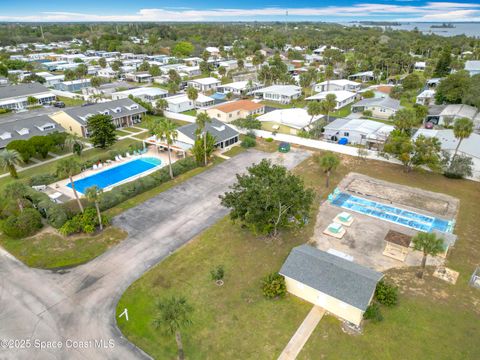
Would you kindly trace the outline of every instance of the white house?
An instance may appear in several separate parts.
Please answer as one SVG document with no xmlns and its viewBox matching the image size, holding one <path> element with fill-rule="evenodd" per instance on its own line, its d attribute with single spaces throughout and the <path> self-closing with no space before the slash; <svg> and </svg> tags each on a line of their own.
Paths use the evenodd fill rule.
<svg viewBox="0 0 480 360">
<path fill-rule="evenodd" d="M 390 133 L 395 127 L 371 120 L 357 119 L 339 118 L 324 127 L 324 139 L 330 141 L 337 142 L 344 138 L 348 140 L 348 144 L 357 145 L 362 145 L 370 147 L 376 147 L 386 141 Z"/>
<path fill-rule="evenodd" d="M 139 98 L 144 101 L 153 102 L 160 98 L 164 98 L 168 96 L 168 91 L 161 88 L 155 87 L 141 87 L 138 88 L 127 90 L 112 93 L 112 100 L 115 100 L 127 98 L 131 95 L 136 98 Z"/>
<path fill-rule="evenodd" d="M 338 90 L 340 91 L 325 91 L 306 98 L 306 100 L 313 101 L 321 101 L 325 99 L 328 94 L 331 94 L 335 95 L 336 99 L 336 104 L 335 109 L 339 109 L 345 106 L 354 102 L 356 98 L 356 94 L 352 92 L 343 90 Z"/>
<path fill-rule="evenodd" d="M 373 81 L 375 80 L 375 76 L 373 71 L 364 71 L 366 72 L 361 72 L 348 76 L 349 80 L 358 80 L 362 82 L 366 82 Z"/>
<path fill-rule="evenodd" d="M 112 69 L 113 68 L 108 67 L 104 68 L 98 69 L 97 76 L 105 78 L 114 78 L 117 76 L 117 72 Z"/>
<path fill-rule="evenodd" d="M 424 62 L 415 62 L 414 66 L 414 70 L 421 71 L 425 71 L 426 67 L 426 62 L 422 61 Z"/>
<path fill-rule="evenodd" d="M 253 93 L 256 97 L 261 98 L 265 100 L 268 100 L 286 104 L 300 97 L 302 89 L 298 86 L 292 85 L 274 85 L 254 91 Z"/>
<path fill-rule="evenodd" d="M 326 81 L 319 83 L 314 86 L 314 92 L 334 91 L 338 91 L 343 90 L 347 91 L 356 92 L 361 89 L 361 84 L 356 82 L 344 79 L 334 80 Z"/>
<path fill-rule="evenodd" d="M 220 51 L 218 47 L 206 47 L 205 50 L 206 51 L 210 54 L 210 56 L 214 57 L 218 57 L 220 55 Z"/>
<path fill-rule="evenodd" d="M 466 118 L 474 120 L 479 112 L 477 108 L 469 105 L 461 104 L 452 104 L 445 106 L 436 106 L 432 108 L 438 110 L 434 112 L 429 111 L 429 115 L 427 117 L 426 122 L 430 122 L 436 125 L 444 125 L 448 123 L 451 124 L 456 120 L 460 118 Z"/>
<path fill-rule="evenodd" d="M 434 103 L 435 91 L 436 90 L 430 90 L 428 89 L 423 91 L 417 96 L 416 101 L 416 103 L 422 105 L 427 106 L 430 104 Z"/>
<path fill-rule="evenodd" d="M 214 105 L 215 100 L 213 98 L 206 96 L 202 94 L 198 94 L 198 98 L 195 101 L 189 100 L 187 94 L 181 94 L 165 98 L 168 104 L 167 110 L 172 112 L 179 113 L 195 109 L 196 108 L 201 108 L 210 106 Z"/>
<path fill-rule="evenodd" d="M 307 110 L 300 108 L 289 108 L 287 109 L 280 109 L 265 113 L 265 114 L 258 117 L 257 116 L 257 120 L 265 123 L 269 123 L 273 125 L 272 128 L 275 128 L 275 124 L 276 126 L 282 125 L 290 128 L 290 133 L 294 135 L 300 130 L 308 129 L 311 124 L 315 122 L 324 117 L 323 115 L 319 115 L 312 118 L 312 116 L 308 114 Z"/>
<path fill-rule="evenodd" d="M 306 244 L 293 248 L 279 272 L 285 279 L 286 287 L 288 292 L 324 309 L 334 315 L 355 325 L 359 326 L 363 319 L 363 315 L 373 298 L 377 284 L 382 279 L 383 274 L 335 255 L 323 251 L 309 245 Z"/>
<path fill-rule="evenodd" d="M 223 85 L 217 87 L 217 92 L 223 93 L 228 94 L 226 93 L 231 93 L 238 96 L 249 95 L 254 91 L 259 89 L 263 86 L 258 83 L 246 81 L 238 81 L 227 84 Z"/>
<path fill-rule="evenodd" d="M 187 86 L 191 86 L 202 92 L 211 91 L 209 90 L 215 91 L 217 87 L 221 84 L 221 81 L 215 78 L 211 77 L 206 77 L 208 78 L 203 78 L 199 79 L 191 80 L 187 82 Z"/>
<path fill-rule="evenodd" d="M 213 120 L 205 125 L 205 130 L 215 138 L 215 142 L 214 146 L 222 150 L 227 149 L 236 144 L 240 141 L 240 135 L 238 131 L 216 119 L 210 119 Z M 179 127 L 177 130 L 178 134 L 177 141 L 192 146 L 197 138 L 197 123 L 192 123 Z"/>
<path fill-rule="evenodd" d="M 0 87 L 0 108 L 12 110 L 19 110 L 27 108 L 30 105 L 43 105 L 48 104 L 56 100 L 55 94 L 49 89 L 38 83 L 24 83 L 26 84 L 10 85 Z M 29 104 L 28 98 L 32 98 L 36 99 L 36 104 Z"/>
<path fill-rule="evenodd" d="M 399 100 L 393 99 L 387 96 L 383 98 L 370 98 L 364 99 L 352 105 L 352 112 L 356 112 L 371 111 L 373 117 L 381 119 L 388 119 L 398 111 L 402 107 Z"/>
<path fill-rule="evenodd" d="M 336 50 L 340 50 L 339 48 L 332 46 L 322 45 L 324 46 L 317 47 L 319 48 L 312 50 L 313 54 L 317 55 L 321 55 L 323 54 L 325 50 L 329 49 Z"/>
</svg>

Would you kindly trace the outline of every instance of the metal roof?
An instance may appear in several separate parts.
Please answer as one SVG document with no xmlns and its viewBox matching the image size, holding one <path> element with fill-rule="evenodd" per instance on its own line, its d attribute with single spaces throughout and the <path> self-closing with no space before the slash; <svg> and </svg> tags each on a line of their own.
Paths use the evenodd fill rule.
<svg viewBox="0 0 480 360">
<path fill-rule="evenodd" d="M 238 131 L 227 125 L 217 120 L 212 118 L 212 123 L 207 123 L 205 128 L 207 132 L 214 136 L 216 140 L 216 143 L 227 140 L 239 135 Z M 189 138 L 195 141 L 196 137 L 197 125 L 196 123 L 192 123 L 178 128 L 177 131 L 180 132 Z"/>
<path fill-rule="evenodd" d="M 0 99 L 6 99 L 18 97 L 32 96 L 38 94 L 43 93 L 51 91 L 44 86 L 38 83 L 23 83 L 25 84 L 11 85 L 3 87 L 0 87 Z"/>
</svg>

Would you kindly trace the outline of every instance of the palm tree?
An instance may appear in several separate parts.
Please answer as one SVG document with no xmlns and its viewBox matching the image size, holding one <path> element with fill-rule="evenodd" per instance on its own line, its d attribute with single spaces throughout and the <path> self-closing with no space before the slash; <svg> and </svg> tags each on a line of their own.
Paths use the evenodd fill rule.
<svg viewBox="0 0 480 360">
<path fill-rule="evenodd" d="M 165 111 L 168 106 L 168 101 L 163 98 L 159 98 L 155 103 L 155 107 L 158 113 L 160 113 L 163 117 L 163 112 Z"/>
<path fill-rule="evenodd" d="M 4 197 L 7 198 L 14 200 L 17 204 L 20 211 L 21 213 L 24 210 L 23 201 L 28 190 L 28 187 L 24 184 L 20 182 L 16 181 L 6 185 L 3 194 L 4 192 Z"/>
<path fill-rule="evenodd" d="M 326 81 L 327 81 L 327 87 L 326 91 L 329 91 L 330 81 L 333 78 L 334 74 L 334 70 L 332 66 L 330 65 L 328 65 L 325 69 L 324 73 Z"/>
<path fill-rule="evenodd" d="M 418 275 L 419 278 L 423 278 L 425 268 L 428 255 L 435 256 L 444 251 L 444 242 L 442 238 L 437 238 L 435 234 L 431 233 L 419 232 L 412 240 L 414 245 L 414 249 L 423 252 L 423 256 L 421 264 L 421 269 Z"/>
<path fill-rule="evenodd" d="M 189 86 L 186 91 L 188 99 L 194 103 L 194 107 L 195 105 L 195 101 L 197 100 L 198 96 L 198 90 L 195 88 L 191 86 Z"/>
<path fill-rule="evenodd" d="M 319 164 L 322 169 L 323 169 L 325 174 L 326 174 L 326 187 L 328 188 L 329 186 L 329 182 L 331 173 L 338 167 L 340 163 L 340 160 L 334 153 L 328 152 L 321 156 L 318 160 Z"/>
<path fill-rule="evenodd" d="M 57 175 L 61 177 L 68 177 L 75 197 L 77 201 L 80 210 L 83 214 L 84 210 L 82 204 L 77 193 L 73 179 L 74 175 L 80 172 L 81 168 L 80 164 L 77 159 L 73 158 L 66 158 L 59 161 L 57 165 Z"/>
<path fill-rule="evenodd" d="M 308 104 L 307 108 L 307 112 L 311 117 L 310 122 L 309 120 L 309 124 L 310 126 L 312 122 L 314 118 L 314 117 L 320 115 L 323 109 L 322 110 L 322 106 L 319 102 L 315 101 L 310 101 Z"/>
<path fill-rule="evenodd" d="M 327 117 L 327 123 L 329 123 L 329 120 L 330 112 L 334 110 L 337 104 L 336 99 L 336 95 L 334 94 L 327 94 L 326 97 L 321 103 L 322 108 L 325 113 L 326 113 Z"/>
<path fill-rule="evenodd" d="M 98 218 L 100 230 L 101 230 L 102 232 L 103 228 L 102 218 L 99 206 L 99 199 L 103 191 L 95 185 L 86 189 L 85 194 L 86 199 L 90 202 L 94 202 Z"/>
<path fill-rule="evenodd" d="M 170 299 L 166 299 L 157 303 L 157 307 L 159 312 L 152 324 L 157 328 L 163 327 L 168 334 L 175 335 L 175 337 L 178 349 L 178 359 L 183 360 L 184 358 L 183 345 L 180 330 L 192 324 L 192 322 L 189 315 L 193 312 L 193 308 L 188 304 L 186 299 L 182 297 L 177 298 L 173 295 Z"/>
<path fill-rule="evenodd" d="M 156 136 L 166 142 L 168 151 L 169 167 L 169 173 L 172 180 L 174 177 L 172 166 L 171 157 L 171 146 L 176 140 L 178 136 L 178 132 L 175 125 L 171 120 L 167 119 L 162 119 L 157 125 L 154 129 Z"/>
<path fill-rule="evenodd" d="M 211 123 L 212 121 L 208 115 L 209 114 L 203 113 L 201 113 L 197 115 L 196 119 L 197 129 L 198 133 L 202 135 L 204 140 L 204 161 L 205 167 L 207 164 L 207 150 L 206 152 L 207 144 L 207 136 L 206 125 L 207 123 Z"/>
<path fill-rule="evenodd" d="M 79 155 L 80 156 L 84 147 L 84 144 L 79 136 L 75 134 L 69 134 L 66 139 L 65 141 L 65 145 L 75 154 Z"/>
<path fill-rule="evenodd" d="M 0 166 L 2 166 L 4 170 L 8 170 L 10 174 L 13 178 L 18 178 L 17 169 L 16 171 L 16 166 L 23 162 L 21 157 L 19 153 L 15 150 L 4 150 L 0 152 Z"/>
<path fill-rule="evenodd" d="M 463 139 L 468 138 L 469 138 L 472 133 L 473 133 L 474 127 L 473 121 L 467 118 L 460 118 L 455 121 L 453 129 L 454 135 L 457 140 L 459 140 L 457 146 L 456 146 L 453 158 L 457 157 L 457 153 Z"/>
</svg>

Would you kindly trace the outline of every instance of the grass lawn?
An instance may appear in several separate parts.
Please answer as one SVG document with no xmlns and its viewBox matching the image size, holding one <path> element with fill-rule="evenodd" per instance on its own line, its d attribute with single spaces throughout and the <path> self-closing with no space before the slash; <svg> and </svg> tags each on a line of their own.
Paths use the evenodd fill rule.
<svg viewBox="0 0 480 360">
<path fill-rule="evenodd" d="M 295 129 L 289 127 L 278 123 L 276 122 L 262 122 L 262 130 L 273 132 L 276 131 L 276 132 L 290 135 L 294 134 L 295 130 Z M 274 129 L 273 126 L 279 127 L 277 128 L 279 129 Z"/>
<path fill-rule="evenodd" d="M 193 325 L 183 332 L 186 356 L 191 359 L 203 359 L 215 354 L 215 359 L 269 359 L 277 357 L 312 306 L 292 296 L 277 301 L 267 301 L 262 297 L 260 287 L 261 279 L 270 272 L 278 270 L 292 247 L 308 241 L 313 233 L 314 220 L 301 230 L 283 233 L 278 240 L 259 238 L 225 218 L 207 230 L 148 272 L 128 289 L 119 302 L 118 311 L 128 308 L 131 321 L 119 320 L 119 327 L 128 338 L 157 359 L 175 358 L 176 348 L 174 338 L 152 328 L 151 323 L 156 313 L 154 304 L 158 299 L 174 295 L 184 295 L 194 308 Z M 461 203 L 456 232 L 459 238 L 448 259 L 447 266 L 461 272 L 457 285 L 450 285 L 430 276 L 431 268 L 423 281 L 415 277 L 416 268 L 389 271 L 386 275 L 400 286 L 400 304 L 392 309 L 383 309 L 385 320 L 378 324 L 366 324 L 363 336 L 353 337 L 341 332 L 339 321 L 329 315 L 323 319 L 300 355 L 300 359 L 461 359 L 477 358 L 480 348 L 480 344 L 476 339 L 480 329 L 479 291 L 468 286 L 468 280 L 480 257 L 478 226 L 480 193 L 476 182 L 451 180 L 439 175 L 421 172 L 404 173 L 400 166 L 378 161 L 364 161 L 344 156 L 342 164 L 332 177 L 330 190 L 324 187 L 325 177 L 314 158 L 307 159 L 294 171 L 303 177 L 306 184 L 317 192 L 317 200 L 324 199 L 347 172 L 354 171 L 389 181 L 445 193 L 459 198 Z M 226 269 L 225 286 L 217 287 L 210 279 L 209 271 L 221 263 Z"/>
<path fill-rule="evenodd" d="M 50 269 L 65 267 L 75 266 L 89 261 L 106 251 L 109 248 L 123 240 L 127 234 L 122 230 L 112 227 L 108 227 L 102 233 L 90 236 L 85 234 L 66 237 L 60 235 L 56 233 L 44 232 L 30 238 L 22 239 L 12 239 L 8 238 L 4 235 L 0 236 L 0 245 L 17 258 L 27 265 L 31 267 Z"/>
<path fill-rule="evenodd" d="M 143 131 L 139 129 L 134 127 L 127 127 L 125 128 L 121 129 L 127 131 L 135 133 L 137 133 L 141 131 Z"/>
<path fill-rule="evenodd" d="M 336 117 L 340 117 L 342 118 L 347 116 L 351 114 L 351 104 L 348 105 L 343 107 L 338 110 L 331 113 L 330 114 L 331 116 Z"/>
<path fill-rule="evenodd" d="M 64 102 L 66 107 L 71 107 L 84 105 L 85 101 L 81 99 L 74 99 L 66 97 L 57 96 L 58 101 L 60 101 Z"/>
<path fill-rule="evenodd" d="M 234 146 L 229 150 L 223 153 L 223 155 L 230 157 L 232 157 L 244 152 L 244 151 L 248 150 L 247 149 L 241 146 Z"/>
<path fill-rule="evenodd" d="M 112 150 L 117 150 L 122 151 L 128 149 L 129 145 L 130 145 L 139 141 L 132 139 L 125 139 L 115 143 L 115 144 L 108 149 L 103 150 L 98 148 L 84 150 L 80 158 L 80 161 L 85 161 L 94 158 L 107 151 Z M 34 167 L 18 173 L 19 179 L 26 182 L 31 176 L 42 174 L 55 172 L 58 160 L 44 164 L 40 165 Z M 9 183 L 15 180 L 10 177 L 11 176 L 7 176 L 0 179 L 0 188 Z"/>
<path fill-rule="evenodd" d="M 195 116 L 197 115 L 197 111 L 194 109 L 190 110 L 187 111 L 183 112 L 182 113 L 182 114 L 191 116 Z"/>
<path fill-rule="evenodd" d="M 120 130 L 115 130 L 116 135 L 120 137 L 124 136 L 131 135 L 130 133 Z"/>
</svg>

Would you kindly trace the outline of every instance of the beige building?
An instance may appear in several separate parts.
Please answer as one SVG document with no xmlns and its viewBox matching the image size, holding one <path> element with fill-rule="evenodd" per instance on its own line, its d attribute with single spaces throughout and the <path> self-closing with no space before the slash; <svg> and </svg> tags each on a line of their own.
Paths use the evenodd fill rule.
<svg viewBox="0 0 480 360">
<path fill-rule="evenodd" d="M 205 110 L 206 113 L 212 118 L 228 123 L 232 121 L 252 115 L 259 115 L 264 114 L 265 110 L 265 106 L 262 104 L 256 103 L 249 100 L 240 100 L 222 104 Z"/>
<path fill-rule="evenodd" d="M 113 122 L 116 128 L 128 127 L 140 122 L 146 112 L 144 108 L 129 98 L 102 103 L 66 109 L 49 115 L 51 119 L 62 126 L 66 132 L 74 134 L 83 137 L 89 137 L 87 125 L 90 117 L 101 114 L 111 116 Z"/>
<path fill-rule="evenodd" d="M 285 279 L 288 292 L 322 308 L 334 315 L 358 326 L 361 322 L 365 311 L 372 300 L 378 281 L 382 278 L 383 274 L 340 257 L 307 245 L 301 245 L 293 249 L 279 272 Z"/>
</svg>

